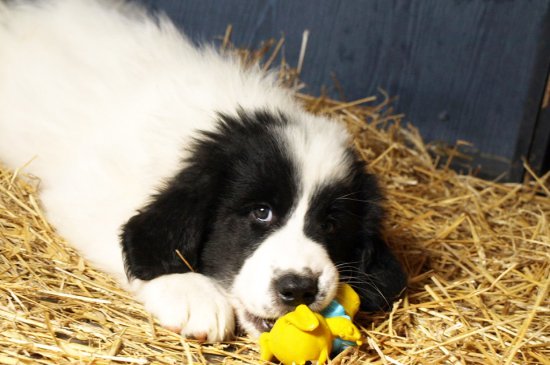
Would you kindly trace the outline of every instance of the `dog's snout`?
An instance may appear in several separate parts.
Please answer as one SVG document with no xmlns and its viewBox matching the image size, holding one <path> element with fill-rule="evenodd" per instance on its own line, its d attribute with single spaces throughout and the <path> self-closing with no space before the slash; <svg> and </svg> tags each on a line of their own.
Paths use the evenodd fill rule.
<svg viewBox="0 0 550 365">
<path fill-rule="evenodd" d="M 303 276 L 295 274 L 287 274 L 280 277 L 275 281 L 274 285 L 277 295 L 284 305 L 297 306 L 300 304 L 304 304 L 309 305 L 315 301 L 318 291 L 317 278 L 309 276 Z"/>
</svg>

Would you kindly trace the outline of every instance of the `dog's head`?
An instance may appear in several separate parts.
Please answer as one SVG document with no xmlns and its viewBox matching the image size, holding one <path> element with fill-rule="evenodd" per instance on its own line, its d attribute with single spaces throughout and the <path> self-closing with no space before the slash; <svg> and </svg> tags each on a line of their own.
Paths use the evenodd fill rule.
<svg viewBox="0 0 550 365">
<path fill-rule="evenodd" d="M 242 326 L 253 335 L 267 329 L 272 321 L 303 303 L 318 311 L 332 300 L 340 280 L 349 282 L 359 292 L 364 310 L 385 309 L 404 288 L 406 279 L 399 265 L 379 235 L 382 213 L 379 203 L 381 196 L 374 177 L 366 173 L 364 164 L 349 147 L 349 136 L 343 127 L 335 122 L 301 113 L 296 116 L 272 112 L 240 112 L 235 116 L 221 115 L 218 128 L 200 135 L 191 149 L 183 169 L 151 203 L 124 227 L 123 246 L 129 275 L 146 280 L 166 273 L 187 271 L 176 251 L 180 252 L 194 269 L 217 280 L 226 288 L 233 301 Z"/>
</svg>

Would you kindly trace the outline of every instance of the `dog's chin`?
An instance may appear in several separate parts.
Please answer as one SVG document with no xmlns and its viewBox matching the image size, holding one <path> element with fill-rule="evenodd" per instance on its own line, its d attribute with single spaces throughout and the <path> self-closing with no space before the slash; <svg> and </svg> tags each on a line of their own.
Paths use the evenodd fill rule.
<svg viewBox="0 0 550 365">
<path fill-rule="evenodd" d="M 259 315 L 253 313 L 241 306 L 241 307 L 236 308 L 236 313 L 238 321 L 239 330 L 243 335 L 247 335 L 253 338 L 259 337 L 262 333 L 270 331 L 276 321 L 280 316 L 266 317 Z"/>
<path fill-rule="evenodd" d="M 272 328 L 278 318 L 264 318 L 253 314 L 247 311 L 243 311 L 242 318 L 240 318 L 241 324 L 248 334 L 254 337 L 258 336 L 264 332 L 269 332 Z"/>
</svg>

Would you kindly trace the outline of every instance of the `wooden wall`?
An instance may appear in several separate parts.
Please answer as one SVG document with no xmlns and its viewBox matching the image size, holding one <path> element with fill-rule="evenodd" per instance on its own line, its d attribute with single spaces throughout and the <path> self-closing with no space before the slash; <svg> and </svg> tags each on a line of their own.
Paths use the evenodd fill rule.
<svg viewBox="0 0 550 365">
<path fill-rule="evenodd" d="M 324 84 L 337 97 L 330 74 L 335 75 L 343 87 L 348 100 L 375 94 L 380 87 L 398 98 L 394 105 L 397 110 L 406 114 L 406 119 L 418 127 L 426 140 L 451 144 L 460 139 L 474 143 L 475 164 L 482 164 L 483 176 L 494 177 L 505 172 L 508 179 L 517 180 L 522 177 L 521 157 L 530 158 L 540 171 L 548 153 L 550 118 L 541 108 L 550 62 L 550 0 L 225 0 L 143 0 L 151 9 L 165 12 L 197 42 L 214 41 L 223 35 L 228 24 L 234 27 L 232 40 L 240 47 L 255 47 L 263 40 L 285 36 L 284 54 L 291 64 L 297 62 L 303 31 L 311 31 L 301 78 L 309 85 L 308 92 L 317 95 Z"/>
</svg>

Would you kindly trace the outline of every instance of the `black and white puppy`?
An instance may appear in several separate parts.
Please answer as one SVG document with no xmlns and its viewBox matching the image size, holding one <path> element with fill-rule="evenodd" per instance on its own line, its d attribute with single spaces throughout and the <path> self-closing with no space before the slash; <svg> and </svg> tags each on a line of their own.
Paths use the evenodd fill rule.
<svg viewBox="0 0 550 365">
<path fill-rule="evenodd" d="M 195 48 L 166 17 L 152 18 L 139 8 L 112 1 L 72 0 L 0 3 L 0 159 L 14 168 L 22 167 L 41 178 L 41 197 L 50 221 L 87 259 L 119 279 L 163 325 L 180 331 L 183 335 L 202 337 L 214 342 L 232 336 L 237 320 L 250 335 L 258 335 L 273 320 L 303 302 L 318 311 L 332 300 L 340 280 L 349 280 L 361 294 L 363 310 L 385 309 L 402 290 L 406 280 L 399 264 L 380 237 L 381 196 L 374 177 L 366 173 L 364 164 L 350 147 L 350 136 L 338 122 L 306 113 L 293 98 L 291 92 L 278 86 L 275 75 L 241 67 L 239 62 L 208 47 Z"/>
</svg>

